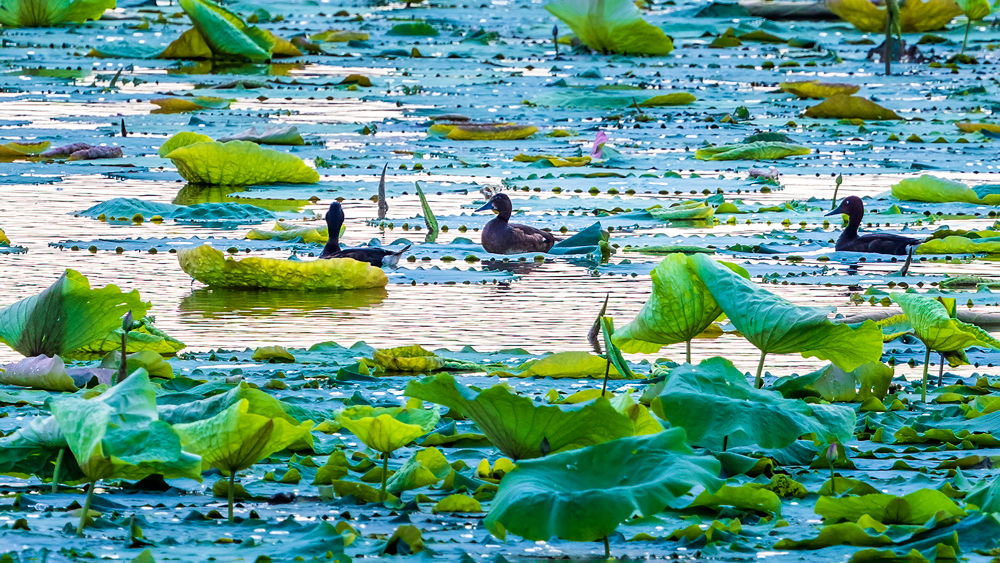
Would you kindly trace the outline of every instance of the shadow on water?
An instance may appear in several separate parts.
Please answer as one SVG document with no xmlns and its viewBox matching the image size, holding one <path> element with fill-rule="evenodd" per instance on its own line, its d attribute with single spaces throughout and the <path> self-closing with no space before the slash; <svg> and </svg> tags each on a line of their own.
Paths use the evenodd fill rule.
<svg viewBox="0 0 1000 563">
<path fill-rule="evenodd" d="M 302 208 L 311 203 L 309 200 L 257 198 L 249 198 L 238 195 L 246 190 L 246 186 L 227 186 L 196 184 L 188 183 L 178 191 L 172 202 L 176 205 L 182 205 L 187 206 L 205 203 L 236 203 L 253 205 L 267 210 L 279 212 L 300 212 Z"/>
<path fill-rule="evenodd" d="M 180 302 L 179 310 L 185 313 L 200 313 L 202 317 L 210 318 L 218 316 L 268 316 L 285 311 L 298 311 L 309 313 L 319 310 L 352 310 L 363 309 L 378 305 L 389 296 L 385 288 L 376 288 L 337 292 L 258 291 L 246 290 L 201 288 L 193 291 Z"/>
</svg>

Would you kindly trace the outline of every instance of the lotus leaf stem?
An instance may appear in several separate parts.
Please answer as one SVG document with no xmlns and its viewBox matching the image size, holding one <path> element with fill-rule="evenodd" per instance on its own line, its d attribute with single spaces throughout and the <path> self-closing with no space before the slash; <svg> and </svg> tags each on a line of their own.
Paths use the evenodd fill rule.
<svg viewBox="0 0 1000 563">
<path fill-rule="evenodd" d="M 53 471 L 53 474 L 51 486 L 51 492 L 54 494 L 58 492 L 59 482 L 62 463 L 65 452 L 65 448 L 61 448 L 58 453 Z"/>
<path fill-rule="evenodd" d="M 967 18 L 967 24 L 963 41 L 962 47 L 959 55 L 964 55 L 964 53 L 971 28 L 972 22 L 971 18 Z"/>
<path fill-rule="evenodd" d="M 766 354 L 767 353 L 762 351 L 756 374 L 755 387 L 759 389 L 763 387 L 763 380 L 762 376 Z"/>
<path fill-rule="evenodd" d="M 76 537 L 83 537 L 83 530 L 85 526 L 94 494 L 94 491 L 96 487 L 96 481 L 91 481 L 89 487 L 84 506 L 83 507 L 80 520 L 76 532 Z"/>
<path fill-rule="evenodd" d="M 943 386 L 943 372 L 944 370 L 945 356 L 943 352 L 940 355 L 939 377 L 938 382 L 938 387 Z"/>
<path fill-rule="evenodd" d="M 836 495 L 836 489 L 835 478 L 836 480 L 834 461 L 830 459 L 829 466 L 831 474 L 831 495 Z"/>
<path fill-rule="evenodd" d="M 837 203 L 837 196 L 839 188 L 843 181 L 842 174 L 841 174 L 836 178 L 835 185 L 835 190 L 833 194 L 832 200 L 831 211 L 836 209 Z"/>
<path fill-rule="evenodd" d="M 928 369 L 930 358 L 931 349 L 927 347 L 924 360 L 922 383 L 922 402 L 926 402 L 927 386 L 928 373 Z"/>
<path fill-rule="evenodd" d="M 228 492 L 228 519 L 229 523 L 234 523 L 234 497 L 235 485 L 236 471 L 234 468 L 230 474 Z"/>
<path fill-rule="evenodd" d="M 383 463 L 381 479 L 381 493 L 380 498 L 383 503 L 387 497 L 387 489 L 386 491 L 387 483 L 388 470 L 389 452 L 383 452 Z"/>
<path fill-rule="evenodd" d="M 606 559 L 610 559 L 611 557 L 609 541 L 609 539 L 607 535 L 603 538 L 604 549 L 605 553 L 605 557 Z"/>
<path fill-rule="evenodd" d="M 886 8 L 887 13 L 886 20 L 885 40 L 883 52 L 883 56 L 885 63 L 885 76 L 891 76 L 891 62 L 893 50 L 892 41 L 892 33 L 893 11 L 888 2 Z"/>
<path fill-rule="evenodd" d="M 607 357 L 606 372 L 604 378 L 602 388 L 602 392 L 601 397 L 605 396 L 606 388 L 610 370 L 611 362 L 611 352 L 609 349 Z"/>
<path fill-rule="evenodd" d="M 686 341 L 686 361 L 688 364 L 692 364 L 691 351 L 691 340 L 687 340 L 689 341 Z"/>
</svg>

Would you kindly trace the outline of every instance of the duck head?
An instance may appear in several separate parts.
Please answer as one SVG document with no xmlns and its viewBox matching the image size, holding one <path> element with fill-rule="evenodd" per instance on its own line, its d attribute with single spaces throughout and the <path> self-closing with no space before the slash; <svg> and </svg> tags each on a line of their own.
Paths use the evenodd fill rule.
<svg viewBox="0 0 1000 563">
<path fill-rule="evenodd" d="M 497 193 L 483 206 L 475 210 L 476 212 L 491 209 L 495 209 L 499 213 L 500 217 L 509 218 L 512 211 L 512 202 L 506 194 L 502 193 Z"/>
<path fill-rule="evenodd" d="M 850 196 L 843 199 L 838 207 L 823 216 L 829 216 L 841 214 L 846 214 L 852 221 L 856 218 L 859 220 L 864 216 L 864 206 L 862 200 L 857 196 Z"/>
<path fill-rule="evenodd" d="M 340 228 L 344 223 L 345 217 L 341 204 L 335 200 L 331 204 L 325 216 L 326 221 L 331 234 L 335 233 L 339 234 Z"/>
</svg>

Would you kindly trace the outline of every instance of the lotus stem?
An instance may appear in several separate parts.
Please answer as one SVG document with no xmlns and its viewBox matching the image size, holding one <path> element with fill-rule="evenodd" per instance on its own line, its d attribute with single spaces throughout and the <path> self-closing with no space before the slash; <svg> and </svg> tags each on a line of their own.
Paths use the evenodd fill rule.
<svg viewBox="0 0 1000 563">
<path fill-rule="evenodd" d="M 927 347 L 924 360 L 922 383 L 922 402 L 926 403 L 927 385 L 928 373 L 928 369 L 930 358 L 931 349 Z"/>
<path fill-rule="evenodd" d="M 96 481 L 91 481 L 79 523 L 76 532 L 76 537 L 83 537 L 83 530 L 87 519 L 94 494 L 94 491 L 96 487 Z"/>
<path fill-rule="evenodd" d="M 611 364 L 610 353 L 611 353 L 609 349 L 607 357 L 606 372 L 604 378 L 602 388 L 602 392 L 601 396 L 604 397 L 605 395 L 610 369 Z"/>
<path fill-rule="evenodd" d="M 835 474 L 835 469 L 833 461 L 829 461 L 829 466 L 831 474 L 831 495 L 836 495 Z"/>
<path fill-rule="evenodd" d="M 383 503 L 387 497 L 387 482 L 388 470 L 389 452 L 383 452 L 383 463 L 381 479 L 381 493 L 380 498 Z"/>
<path fill-rule="evenodd" d="M 65 448 L 61 448 L 58 453 L 55 463 L 52 480 L 51 487 L 51 493 L 56 494 L 58 491 L 61 468 L 62 463 L 65 452 Z"/>
<path fill-rule="evenodd" d="M 763 380 L 762 376 L 766 354 L 767 353 L 762 351 L 756 374 L 755 387 L 759 389 L 763 387 Z"/>
<path fill-rule="evenodd" d="M 234 468 L 231 472 L 229 480 L 228 497 L 228 520 L 230 524 L 234 523 L 234 497 L 235 485 L 236 471 Z"/>
<path fill-rule="evenodd" d="M 607 559 L 611 559 L 609 540 L 608 536 L 606 535 L 603 539 L 604 548 L 605 552 L 605 558 Z"/>
<path fill-rule="evenodd" d="M 891 76 L 891 62 L 893 50 L 892 41 L 892 34 L 891 34 L 893 18 L 893 11 L 887 2 L 886 8 L 887 14 L 885 36 L 885 42 L 883 52 L 885 63 L 885 76 Z"/>
<path fill-rule="evenodd" d="M 839 174 L 835 182 L 835 190 L 833 194 L 832 202 L 831 207 L 831 211 L 836 209 L 837 203 L 837 196 L 839 188 L 843 181 L 842 174 Z"/>
<path fill-rule="evenodd" d="M 962 47 L 959 55 L 964 55 L 964 53 L 971 28 L 972 21 L 970 17 L 967 20 L 967 24 L 963 41 Z"/>
<path fill-rule="evenodd" d="M 722 449 L 723 452 L 727 451 L 728 444 L 728 440 L 729 436 L 725 435 L 723 438 Z"/>
<path fill-rule="evenodd" d="M 688 364 L 692 364 L 691 351 L 691 340 L 687 340 L 689 341 L 686 341 L 686 361 Z"/>
<path fill-rule="evenodd" d="M 940 355 L 940 363 L 939 372 L 938 387 L 943 387 L 943 373 L 945 360 L 945 356 L 943 352 Z"/>
</svg>

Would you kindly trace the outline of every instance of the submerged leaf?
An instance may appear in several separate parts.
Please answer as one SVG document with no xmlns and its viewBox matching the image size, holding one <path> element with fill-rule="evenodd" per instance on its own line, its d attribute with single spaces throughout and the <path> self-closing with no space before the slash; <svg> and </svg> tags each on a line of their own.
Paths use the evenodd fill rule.
<svg viewBox="0 0 1000 563">
<path fill-rule="evenodd" d="M 673 43 L 661 29 L 644 21 L 639 10 L 631 0 L 555 0 L 544 6 L 548 11 L 567 24 L 581 41 L 590 48 L 605 53 L 664 56 L 669 54 L 673 49 Z"/>
<path fill-rule="evenodd" d="M 319 175 L 316 170 L 308 167 L 299 157 L 286 153 L 263 148 L 253 142 L 243 141 L 233 141 L 228 143 L 210 142 L 203 142 L 186 145 L 172 151 L 166 155 L 175 165 L 179 174 L 186 180 L 193 183 L 228 185 L 250 185 L 280 183 L 315 183 L 319 181 Z"/>
</svg>

